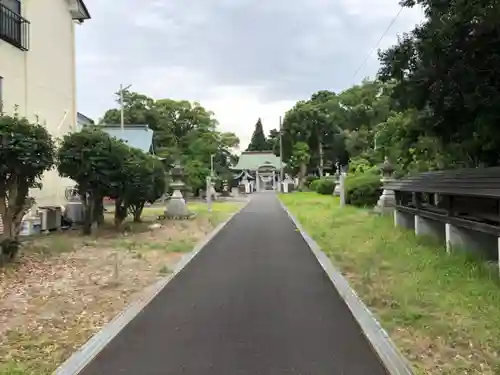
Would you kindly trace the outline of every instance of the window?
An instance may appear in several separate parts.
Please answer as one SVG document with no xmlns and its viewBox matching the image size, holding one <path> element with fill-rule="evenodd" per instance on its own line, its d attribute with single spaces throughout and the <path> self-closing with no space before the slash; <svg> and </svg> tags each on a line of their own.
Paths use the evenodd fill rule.
<svg viewBox="0 0 500 375">
<path fill-rule="evenodd" d="M 29 26 L 29 22 L 21 16 L 21 2 L 18 0 L 0 0 L 0 38 L 21 49 L 27 52 L 28 48 Z"/>
<path fill-rule="evenodd" d="M 21 15 L 21 4 L 20 0 L 0 0 L 0 4 L 4 5 L 7 8 L 18 15 Z"/>
</svg>

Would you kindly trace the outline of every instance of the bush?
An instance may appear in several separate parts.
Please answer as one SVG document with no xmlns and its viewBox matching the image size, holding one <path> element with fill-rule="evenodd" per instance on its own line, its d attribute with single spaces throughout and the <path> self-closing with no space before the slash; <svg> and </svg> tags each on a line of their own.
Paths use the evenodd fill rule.
<svg viewBox="0 0 500 375">
<path fill-rule="evenodd" d="M 381 187 L 380 175 L 372 172 L 370 173 L 364 173 L 351 175 L 346 178 L 346 202 L 349 204 L 360 207 L 371 207 L 376 205 L 381 193 Z"/>
<path fill-rule="evenodd" d="M 319 194 L 328 195 L 332 195 L 334 191 L 335 185 L 335 181 L 331 179 L 323 178 L 313 182 L 315 186 L 315 191 Z"/>
<path fill-rule="evenodd" d="M 309 189 L 313 191 L 316 191 L 317 193 L 318 185 L 319 185 L 321 181 L 320 179 L 316 179 L 316 180 L 311 181 L 309 185 Z"/>
</svg>

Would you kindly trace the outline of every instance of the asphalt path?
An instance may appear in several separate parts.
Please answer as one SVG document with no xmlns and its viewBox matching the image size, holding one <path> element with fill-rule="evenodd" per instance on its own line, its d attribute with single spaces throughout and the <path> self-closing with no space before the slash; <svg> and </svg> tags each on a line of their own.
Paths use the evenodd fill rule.
<svg viewBox="0 0 500 375">
<path fill-rule="evenodd" d="M 273 193 L 253 194 L 251 202 L 172 280 L 142 312 L 125 327 L 83 371 L 83 375 L 336 375 L 388 375 L 363 335 L 347 307 Z"/>
</svg>

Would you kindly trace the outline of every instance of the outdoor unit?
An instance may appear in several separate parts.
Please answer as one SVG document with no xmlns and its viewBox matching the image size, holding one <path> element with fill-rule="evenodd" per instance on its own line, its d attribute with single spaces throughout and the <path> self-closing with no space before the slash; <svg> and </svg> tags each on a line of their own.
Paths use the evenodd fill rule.
<svg viewBox="0 0 500 375">
<path fill-rule="evenodd" d="M 84 223 L 84 213 L 83 204 L 81 200 L 77 190 L 75 186 L 68 186 L 65 191 L 65 197 L 68 202 L 65 206 L 65 210 L 64 214 L 65 218 L 69 219 L 72 223 L 79 224 Z"/>
<path fill-rule="evenodd" d="M 78 224 L 83 223 L 84 219 L 84 215 L 83 204 L 79 202 L 74 201 L 76 202 L 70 202 L 65 205 L 65 217 L 69 219 L 73 223 Z"/>
<path fill-rule="evenodd" d="M 39 207 L 41 226 L 41 231 L 47 231 L 60 229 L 61 225 L 61 208 L 58 206 L 46 206 L 44 207 Z"/>
</svg>

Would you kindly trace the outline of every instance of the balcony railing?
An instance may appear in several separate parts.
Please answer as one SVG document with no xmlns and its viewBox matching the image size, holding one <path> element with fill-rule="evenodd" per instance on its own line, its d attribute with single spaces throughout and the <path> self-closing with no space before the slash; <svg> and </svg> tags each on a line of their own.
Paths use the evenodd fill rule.
<svg viewBox="0 0 500 375">
<path fill-rule="evenodd" d="M 0 3 L 0 39 L 5 41 L 24 51 L 29 51 L 29 34 L 30 22 Z"/>
</svg>

